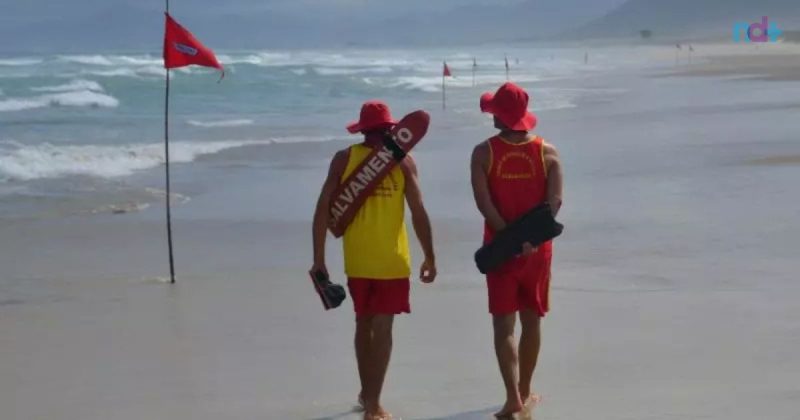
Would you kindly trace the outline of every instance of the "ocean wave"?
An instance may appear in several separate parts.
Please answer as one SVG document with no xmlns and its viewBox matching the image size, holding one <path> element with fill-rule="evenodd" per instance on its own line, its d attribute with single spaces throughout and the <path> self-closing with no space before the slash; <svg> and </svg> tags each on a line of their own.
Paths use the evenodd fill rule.
<svg viewBox="0 0 800 420">
<path fill-rule="evenodd" d="M 158 66 L 163 64 L 163 58 L 156 57 L 148 55 L 140 56 L 133 56 L 117 55 L 108 57 L 108 61 L 115 62 L 122 64 L 134 65 L 143 66 Z"/>
<path fill-rule="evenodd" d="M 144 67 L 135 69 L 135 74 L 143 76 L 153 76 L 164 77 L 165 73 L 164 67 L 158 66 L 148 66 Z M 192 71 L 189 67 L 181 68 L 176 70 L 183 73 L 191 73 Z M 172 72 L 174 75 L 175 71 Z"/>
<path fill-rule="evenodd" d="M 150 207 L 150 203 L 134 202 L 136 201 L 130 202 L 110 204 L 104 205 L 91 209 L 86 213 L 95 214 L 113 214 L 117 215 L 124 214 L 142 212 Z"/>
<path fill-rule="evenodd" d="M 69 107 L 96 107 L 113 108 L 119 106 L 119 101 L 112 96 L 105 94 L 88 90 L 75 91 L 51 94 L 32 97 L 20 98 L 11 98 L 0 100 L 0 112 L 14 112 L 41 108 L 62 106 Z"/>
<path fill-rule="evenodd" d="M 130 175 L 137 171 L 153 168 L 164 163 L 164 149 L 161 143 L 119 145 L 115 146 L 105 145 L 54 145 L 50 144 L 24 145 L 16 142 L 6 141 L 0 143 L 0 179 L 24 181 L 46 178 L 55 178 L 73 175 L 85 175 L 106 178 L 112 178 Z M 271 144 L 272 140 L 247 141 L 194 142 L 171 142 L 171 161 L 177 163 L 185 163 L 193 161 L 199 156 L 215 154 L 227 149 L 254 145 Z"/>
<path fill-rule="evenodd" d="M 187 123 L 192 126 L 204 128 L 212 128 L 233 127 L 237 127 L 253 125 L 255 121 L 248 119 L 229 119 L 231 120 L 208 121 L 188 120 Z"/>
<path fill-rule="evenodd" d="M 317 67 L 313 70 L 318 74 L 324 76 L 351 75 L 355 75 L 368 73 L 383 74 L 391 73 L 393 70 L 389 67 L 372 67 L 360 68 L 338 67 Z"/>
<path fill-rule="evenodd" d="M 442 77 L 440 76 L 412 76 L 390 77 L 365 77 L 361 79 L 364 84 L 386 88 L 400 88 L 408 90 L 430 93 L 441 92 L 442 86 Z M 448 88 L 471 88 L 474 83 L 470 72 L 459 76 L 448 78 L 446 84 Z M 505 74 L 487 74 L 475 76 L 475 85 L 498 85 L 506 81 Z M 543 79 L 536 75 L 518 75 L 513 79 L 518 83 L 529 83 L 541 81 Z"/>
<path fill-rule="evenodd" d="M 96 66 L 158 66 L 163 64 L 163 58 L 150 55 L 62 55 L 57 58 L 63 62 Z"/>
<path fill-rule="evenodd" d="M 35 92 L 66 92 L 83 91 L 104 92 L 103 88 L 99 83 L 89 80 L 77 79 L 65 84 L 55 86 L 35 87 L 29 89 Z"/>
<path fill-rule="evenodd" d="M 113 78 L 114 77 L 123 77 L 140 79 L 144 79 L 157 77 L 162 78 L 164 77 L 165 71 L 163 67 L 153 66 L 147 66 L 143 67 L 126 67 L 104 70 L 84 70 L 80 73 L 85 76 L 92 76 Z"/>
<path fill-rule="evenodd" d="M 103 70 L 85 70 L 80 73 L 83 75 L 105 77 L 126 77 L 139 78 L 139 76 L 134 69 L 128 68 L 117 68 L 119 69 Z"/>
<path fill-rule="evenodd" d="M 262 66 L 285 66 L 292 65 L 293 62 L 291 53 L 278 53 L 262 52 L 264 53 L 252 54 L 242 57 L 230 57 L 230 62 L 235 64 L 237 62 L 257 65 Z"/>
<path fill-rule="evenodd" d="M 58 59 L 65 62 L 88 65 L 107 66 L 113 66 L 114 64 L 110 59 L 105 56 L 101 55 L 65 55 L 57 57 Z"/>
<path fill-rule="evenodd" d="M 243 55 L 219 55 L 222 64 L 248 64 L 265 67 L 298 67 L 313 66 L 339 68 L 365 68 L 388 67 L 400 67 L 411 68 L 423 64 L 425 60 L 414 60 L 403 58 L 387 58 L 373 54 L 345 54 L 304 51 L 305 52 L 262 52 Z"/>
<path fill-rule="evenodd" d="M 403 88 L 409 90 L 416 90 L 424 92 L 439 92 L 441 89 L 440 82 L 441 84 L 441 78 L 435 77 L 406 76 L 408 77 L 403 77 L 391 79 L 384 83 L 384 87 L 391 88 Z M 372 85 L 376 83 L 368 83 Z"/>
<path fill-rule="evenodd" d="M 15 58 L 13 59 L 0 59 L 0 66 L 28 66 L 35 65 L 39 64 L 43 62 L 43 60 L 38 58 Z"/>
<path fill-rule="evenodd" d="M 271 143 L 280 144 L 311 143 L 317 143 L 340 140 L 346 140 L 347 138 L 342 137 L 320 136 L 286 136 L 288 137 L 272 138 L 269 140 Z"/>
<path fill-rule="evenodd" d="M 220 62 L 224 65 L 247 64 L 255 65 L 259 65 L 264 62 L 264 58 L 254 54 L 249 55 L 236 57 L 228 55 L 219 55 L 218 58 Z"/>
</svg>

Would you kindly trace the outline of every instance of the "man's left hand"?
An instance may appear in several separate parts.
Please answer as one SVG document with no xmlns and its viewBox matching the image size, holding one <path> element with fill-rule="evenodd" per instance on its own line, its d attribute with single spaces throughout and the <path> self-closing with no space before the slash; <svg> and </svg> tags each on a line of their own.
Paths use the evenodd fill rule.
<svg viewBox="0 0 800 420">
<path fill-rule="evenodd" d="M 538 248 L 539 247 L 534 247 L 531 243 L 527 242 L 523 244 L 521 256 L 527 257 L 537 252 Z"/>
</svg>

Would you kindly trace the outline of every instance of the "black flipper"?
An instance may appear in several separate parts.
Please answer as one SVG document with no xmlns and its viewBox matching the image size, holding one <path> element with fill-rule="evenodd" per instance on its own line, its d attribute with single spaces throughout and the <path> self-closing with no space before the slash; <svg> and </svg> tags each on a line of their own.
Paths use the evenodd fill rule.
<svg viewBox="0 0 800 420">
<path fill-rule="evenodd" d="M 521 254 L 523 243 L 528 242 L 535 247 L 555 238 L 562 234 L 564 226 L 556 221 L 547 202 L 530 211 L 509 225 L 503 230 L 497 233 L 491 243 L 487 244 L 478 250 L 475 255 L 475 262 L 480 272 L 484 274 L 493 271 L 515 256 Z"/>
</svg>

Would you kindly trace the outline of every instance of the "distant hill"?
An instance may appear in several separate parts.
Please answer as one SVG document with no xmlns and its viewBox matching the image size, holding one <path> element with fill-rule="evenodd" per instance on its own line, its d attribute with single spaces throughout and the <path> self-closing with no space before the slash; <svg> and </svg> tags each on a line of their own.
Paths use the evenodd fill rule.
<svg viewBox="0 0 800 420">
<path fill-rule="evenodd" d="M 576 28 L 602 15 L 622 0 L 497 1 L 489 3 L 450 1 L 453 7 L 446 11 L 423 10 L 418 7 L 401 8 L 404 3 L 391 3 L 393 13 L 385 13 L 387 4 L 367 3 L 363 9 L 338 7 L 301 9 L 300 1 L 294 10 L 269 8 L 269 2 L 250 0 L 230 0 L 223 2 L 208 0 L 175 2 L 173 11 L 176 17 L 213 48 L 236 49 L 362 46 L 369 47 L 392 46 L 433 46 L 550 38 L 570 28 Z M 79 2 L 49 2 L 45 0 L 27 0 L 17 4 L 0 17 L 0 38 L 10 41 L 0 43 L 0 52 L 48 52 L 65 53 L 104 50 L 156 50 L 160 48 L 163 26 L 163 19 L 159 4 L 137 0 L 83 0 Z"/>
<path fill-rule="evenodd" d="M 602 15 L 608 10 L 608 2 L 582 2 L 566 0 L 553 1 L 529 0 L 515 5 L 485 5 L 465 6 L 446 12 L 427 15 L 409 14 L 388 19 L 380 24 L 385 28 L 406 28 L 387 37 L 379 31 L 375 36 L 387 40 L 398 39 L 406 43 L 428 45 L 440 43 L 449 44 L 540 39 L 550 39 L 566 30 L 576 28 Z"/>
<path fill-rule="evenodd" d="M 783 29 L 800 28 L 800 0 L 630 0 L 603 17 L 595 20 L 568 35 L 573 38 L 626 38 L 637 37 L 640 30 L 648 29 L 653 31 L 655 39 L 679 39 L 685 37 L 729 38 L 734 22 L 754 22 L 767 15 Z"/>
</svg>

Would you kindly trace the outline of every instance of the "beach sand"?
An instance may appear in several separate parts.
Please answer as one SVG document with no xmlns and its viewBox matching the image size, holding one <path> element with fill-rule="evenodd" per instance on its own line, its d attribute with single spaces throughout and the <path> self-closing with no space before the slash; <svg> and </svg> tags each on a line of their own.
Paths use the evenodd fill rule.
<svg viewBox="0 0 800 420">
<path fill-rule="evenodd" d="M 567 229 L 555 246 L 551 313 L 544 322 L 544 342 L 534 386 L 544 399 L 533 415 L 540 420 L 796 419 L 799 400 L 800 285 L 797 281 L 800 202 L 796 193 L 800 167 L 792 164 L 800 153 L 795 102 L 800 84 L 717 78 L 653 78 L 650 70 L 552 82 L 576 89 L 604 89 L 605 95 L 571 109 L 541 112 L 539 132 L 559 147 L 566 170 L 565 206 L 560 217 Z M 174 210 L 178 285 L 168 286 L 161 204 L 139 213 L 4 221 L 0 225 L 0 418 L 78 420 L 358 419 L 353 407 L 359 390 L 352 347 L 353 317 L 349 299 L 339 310 L 324 312 L 305 272 L 310 265 L 310 216 L 329 157 L 342 143 L 280 148 L 283 159 L 294 153 L 308 157 L 300 164 L 265 165 L 246 172 L 221 167 L 192 199 Z M 433 111 L 435 126 L 416 154 L 436 237 L 440 277 L 433 286 L 413 282 L 411 315 L 396 320 L 393 356 L 385 389 L 384 405 L 402 419 L 486 419 L 501 403 L 504 395 L 493 352 L 485 286 L 471 259 L 481 237 L 481 220 L 473 205 L 468 178 L 470 147 L 492 133 L 488 118 L 477 127 L 453 128 L 456 113 Z M 340 242 L 329 240 L 328 264 L 335 282 L 343 283 Z M 176 172 L 176 192 L 189 191 L 185 169 Z M 773 158 L 765 165 L 742 164 Z M 542 86 L 531 84 L 533 98 Z"/>
<path fill-rule="evenodd" d="M 745 162 L 752 165 L 765 165 L 769 166 L 776 165 L 800 165 L 800 156 L 797 155 L 793 156 L 776 156 L 750 160 L 751 161 Z"/>
<path fill-rule="evenodd" d="M 150 279 L 73 280 L 52 285 L 45 295 L 17 293 L 0 304 L 2 358 L 0 388 L 4 419 L 254 419 L 358 419 L 352 411 L 358 389 L 351 346 L 353 318 L 348 301 L 336 311 L 324 313 L 300 262 L 270 262 L 270 268 L 253 272 L 239 271 L 220 265 L 225 274 L 207 275 L 192 273 L 201 258 L 214 254 L 207 245 L 187 252 L 185 245 L 179 259 L 179 283 L 175 287 Z M 745 419 L 772 413 L 770 418 L 791 419 L 800 393 L 796 384 L 798 336 L 796 317 L 798 288 L 780 257 L 738 262 L 729 257 L 696 259 L 661 256 L 654 250 L 616 256 L 602 264 L 585 264 L 592 254 L 571 252 L 584 235 L 574 229 L 558 246 L 552 313 L 544 323 L 544 347 L 536 383 L 544 399 L 534 419 L 644 419 L 694 418 Z M 494 360 L 484 286 L 464 255 L 471 248 L 457 239 L 471 224 L 438 223 L 441 276 L 431 287 L 415 282 L 412 295 L 413 314 L 397 319 L 394 356 L 386 387 L 385 405 L 404 419 L 487 419 L 503 398 Z M 301 245 L 304 225 L 280 242 Z M 247 231 L 267 236 L 274 229 L 250 224 Z M 209 232 L 193 238 L 213 243 L 219 233 Z M 246 247 L 247 238 L 225 243 L 231 247 Z M 594 253 L 617 253 L 600 247 Z M 63 235 L 78 234 L 70 228 Z"/>
<path fill-rule="evenodd" d="M 759 46 L 747 45 L 697 45 L 692 64 L 688 64 L 686 55 L 682 58 L 682 63 L 672 74 L 684 76 L 722 76 L 747 78 L 755 80 L 772 81 L 800 81 L 800 44 L 780 44 Z"/>
</svg>

